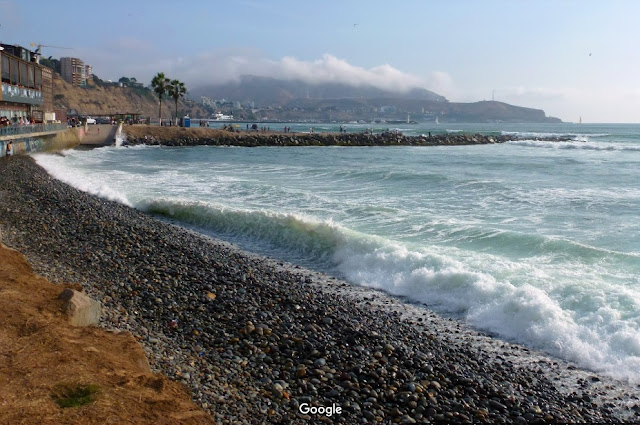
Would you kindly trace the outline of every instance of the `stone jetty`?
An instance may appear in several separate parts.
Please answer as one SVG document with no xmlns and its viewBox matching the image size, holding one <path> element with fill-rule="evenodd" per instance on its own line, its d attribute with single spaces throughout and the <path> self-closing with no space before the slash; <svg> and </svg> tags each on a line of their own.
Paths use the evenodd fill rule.
<svg viewBox="0 0 640 425">
<path fill-rule="evenodd" d="M 502 143 L 518 139 L 515 135 L 492 135 L 457 133 L 408 136 L 392 131 L 373 134 L 369 133 L 292 133 L 249 131 L 229 131 L 199 128 L 187 128 L 144 126 L 137 125 L 123 128 L 128 144 L 133 145 L 143 144 L 150 145 L 181 146 L 195 146 L 199 145 L 256 147 L 263 146 L 436 146 L 459 145 L 474 145 Z M 567 137 L 552 137 L 538 140 L 559 141 L 566 141 L 572 139 Z"/>
<path fill-rule="evenodd" d="M 615 423 L 624 418 L 638 420 L 637 390 L 523 348 L 468 330 L 463 324 L 440 317 L 422 307 L 407 305 L 382 293 L 354 287 L 336 279 L 273 260 L 246 253 L 230 245 L 156 219 L 140 211 L 84 193 L 52 178 L 29 157 L 17 157 L 0 162 L 0 181 L 4 182 L 0 199 L 0 226 L 4 243 L 23 251 L 36 270 L 55 282 L 78 282 L 103 305 L 102 326 L 131 331 L 144 345 L 152 367 L 187 385 L 198 404 L 207 410 L 219 424 L 386 423 Z M 364 140 L 364 136 L 353 135 L 353 142 Z"/>
<path fill-rule="evenodd" d="M 174 138 L 147 136 L 127 136 L 127 142 L 132 145 L 143 144 L 151 145 L 186 146 L 206 145 L 221 146 L 227 145 L 251 147 L 266 146 L 420 146 L 463 145 L 502 143 L 514 138 L 502 135 L 497 136 L 476 134 L 446 134 L 415 136 L 405 136 L 399 133 L 392 132 L 375 134 L 353 133 L 342 134 L 328 133 L 277 133 L 273 134 L 257 132 L 253 133 L 246 132 L 238 133 L 220 131 L 213 134 L 209 137 L 203 137 L 192 135 L 187 132 Z"/>
</svg>

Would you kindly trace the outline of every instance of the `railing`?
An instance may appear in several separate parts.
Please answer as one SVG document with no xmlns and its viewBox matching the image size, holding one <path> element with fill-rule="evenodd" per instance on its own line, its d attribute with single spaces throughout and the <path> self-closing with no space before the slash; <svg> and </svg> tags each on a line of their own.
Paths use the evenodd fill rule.
<svg viewBox="0 0 640 425">
<path fill-rule="evenodd" d="M 43 103 L 42 96 L 42 92 L 34 89 L 12 85 L 2 83 L 2 99 L 6 101 L 17 102 L 22 103 L 33 104 L 38 105 Z"/>
<path fill-rule="evenodd" d="M 54 124 L 32 124 L 17 126 L 14 125 L 6 127 L 0 127 L 0 136 L 6 136 L 23 135 L 33 133 L 51 132 L 58 131 L 62 131 L 67 129 L 67 123 L 56 123 Z"/>
</svg>

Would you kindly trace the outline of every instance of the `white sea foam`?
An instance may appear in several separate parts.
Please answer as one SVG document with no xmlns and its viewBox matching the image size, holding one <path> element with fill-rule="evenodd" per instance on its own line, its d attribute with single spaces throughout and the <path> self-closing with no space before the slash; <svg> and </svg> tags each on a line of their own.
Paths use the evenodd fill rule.
<svg viewBox="0 0 640 425">
<path fill-rule="evenodd" d="M 518 285 L 509 279 L 495 278 L 501 273 L 470 271 L 471 266 L 440 253 L 411 251 L 400 245 L 390 244 L 363 252 L 346 245 L 338 249 L 335 256 L 339 268 L 350 281 L 380 289 L 424 303 L 437 310 L 461 315 L 474 326 L 507 339 L 523 343 L 576 362 L 584 367 L 634 382 L 640 382 L 640 375 L 637 368 L 640 364 L 640 324 L 637 319 L 621 318 L 615 304 L 609 304 L 603 288 L 582 287 L 578 295 L 581 299 L 592 298 L 594 312 L 567 309 L 548 292 L 531 284 Z M 533 280 L 558 278 L 547 275 L 542 269 L 520 264 L 510 263 L 499 265 L 512 279 L 521 274 L 537 275 Z M 477 258 L 469 263 L 490 260 Z M 565 273 L 588 273 L 576 270 Z M 461 252 L 454 257 L 465 258 Z M 584 276 L 574 276 L 581 281 Z M 497 258 L 493 261 L 505 263 Z"/>
<path fill-rule="evenodd" d="M 579 149 L 586 150 L 609 151 L 640 151 L 640 146 L 636 144 L 636 145 L 617 143 L 613 143 L 593 142 L 577 140 L 573 141 L 550 141 L 528 140 L 509 141 L 508 143 L 511 144 L 532 147 L 556 149 Z"/>
<path fill-rule="evenodd" d="M 115 146 L 118 147 L 122 147 L 124 142 L 126 141 L 126 135 L 124 135 L 121 133 L 117 133 L 115 139 Z"/>
<path fill-rule="evenodd" d="M 519 138 L 550 138 L 569 137 L 578 139 L 590 137 L 595 138 L 611 136 L 611 134 L 603 133 L 565 133 L 543 132 L 528 132 L 524 131 L 520 132 L 516 131 L 502 131 L 501 133 L 502 135 L 511 136 L 511 135 L 516 136 Z"/>
<path fill-rule="evenodd" d="M 64 157 L 48 154 L 37 154 L 33 157 L 39 165 L 46 169 L 49 174 L 55 178 L 71 186 L 88 193 L 129 206 L 131 206 L 131 204 L 123 193 L 114 189 L 104 182 L 102 176 L 95 174 L 79 174 L 77 170 L 71 169 Z M 66 155 L 73 155 L 73 151 L 68 151 Z"/>
</svg>

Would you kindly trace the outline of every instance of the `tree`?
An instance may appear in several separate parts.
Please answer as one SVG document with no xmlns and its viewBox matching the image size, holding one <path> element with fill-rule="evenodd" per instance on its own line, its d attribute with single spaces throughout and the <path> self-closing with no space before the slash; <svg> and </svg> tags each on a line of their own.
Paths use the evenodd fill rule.
<svg viewBox="0 0 640 425">
<path fill-rule="evenodd" d="M 186 94 L 186 89 L 185 84 L 175 79 L 169 82 L 168 91 L 169 96 L 173 98 L 175 102 L 176 118 L 176 123 L 178 120 L 178 100 Z"/>
<path fill-rule="evenodd" d="M 47 67 L 51 69 L 55 72 L 59 74 L 61 74 L 61 64 L 59 60 L 58 59 L 54 59 L 50 56 L 47 58 L 42 57 L 40 60 L 40 64 Z"/>
<path fill-rule="evenodd" d="M 153 79 L 151 83 L 154 91 L 158 96 L 160 104 L 159 107 L 159 111 L 160 125 L 162 121 L 161 116 L 162 98 L 167 92 L 170 81 L 169 79 L 165 77 L 164 73 L 160 72 Z"/>
</svg>

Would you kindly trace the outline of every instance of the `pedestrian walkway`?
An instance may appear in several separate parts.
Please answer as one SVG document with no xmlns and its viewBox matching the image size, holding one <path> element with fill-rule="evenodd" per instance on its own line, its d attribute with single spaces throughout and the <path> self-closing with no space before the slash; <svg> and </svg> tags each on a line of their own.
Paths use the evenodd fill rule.
<svg viewBox="0 0 640 425">
<path fill-rule="evenodd" d="M 81 141 L 81 145 L 99 146 L 114 145 L 118 125 L 102 124 L 98 124 L 96 125 L 87 125 L 87 130 Z"/>
</svg>

